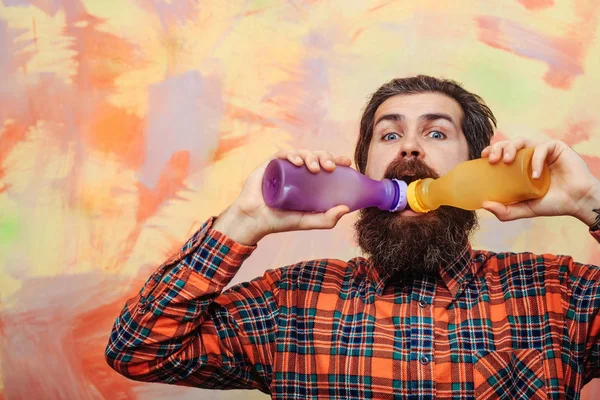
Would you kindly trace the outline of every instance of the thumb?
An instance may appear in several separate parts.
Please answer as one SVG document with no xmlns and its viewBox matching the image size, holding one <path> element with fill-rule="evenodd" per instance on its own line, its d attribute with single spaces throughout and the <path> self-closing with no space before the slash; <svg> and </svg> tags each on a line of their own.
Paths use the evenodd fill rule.
<svg viewBox="0 0 600 400">
<path fill-rule="evenodd" d="M 326 212 L 326 217 L 327 219 L 332 221 L 333 222 L 333 226 L 335 226 L 343 216 L 350 212 L 350 210 L 348 206 L 343 205 L 339 205 L 339 206 L 334 207 Z"/>
<path fill-rule="evenodd" d="M 512 221 L 518 219 L 534 217 L 535 215 L 529 206 L 527 201 L 523 202 L 514 203 L 506 205 L 501 203 L 489 201 L 485 201 L 482 205 L 482 208 L 490 212 L 496 216 L 500 221 Z"/>
<path fill-rule="evenodd" d="M 325 223 L 326 228 L 332 228 L 336 226 L 340 219 L 350 211 L 348 206 L 343 205 L 339 205 L 327 210 L 324 217 Z"/>
<path fill-rule="evenodd" d="M 336 225 L 343 215 L 347 214 L 350 211 L 348 206 L 343 205 L 339 205 L 328 210 L 324 213 L 303 213 L 297 229 L 301 230 L 322 229 L 331 229 Z"/>
</svg>

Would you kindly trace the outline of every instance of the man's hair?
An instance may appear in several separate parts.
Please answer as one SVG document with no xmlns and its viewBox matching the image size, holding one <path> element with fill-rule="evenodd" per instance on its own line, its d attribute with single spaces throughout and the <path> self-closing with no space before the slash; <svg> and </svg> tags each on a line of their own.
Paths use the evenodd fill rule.
<svg viewBox="0 0 600 400">
<path fill-rule="evenodd" d="M 365 173 L 369 148 L 373 133 L 373 127 L 376 110 L 384 101 L 393 96 L 424 93 L 438 93 L 443 94 L 457 101 L 463 111 L 462 130 L 466 138 L 469 148 L 469 159 L 479 158 L 482 150 L 490 144 L 497 122 L 491 110 L 485 103 L 481 97 L 467 91 L 458 83 L 452 80 L 443 79 L 422 75 L 412 77 L 394 79 L 383 85 L 373 94 L 364 111 L 361 119 L 359 136 L 354 155 L 356 166 L 360 172 Z"/>
</svg>

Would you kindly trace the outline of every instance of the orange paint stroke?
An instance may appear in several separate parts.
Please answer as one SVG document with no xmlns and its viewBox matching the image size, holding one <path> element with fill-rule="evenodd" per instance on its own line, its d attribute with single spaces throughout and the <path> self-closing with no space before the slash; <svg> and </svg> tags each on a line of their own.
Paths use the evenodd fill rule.
<svg viewBox="0 0 600 400">
<path fill-rule="evenodd" d="M 599 175 L 600 177 L 600 157 L 580 154 L 581 158 L 585 161 L 593 175 L 598 177 Z"/>
<path fill-rule="evenodd" d="M 389 1 L 379 4 L 367 10 L 368 13 L 374 12 L 383 8 L 398 1 L 399 0 L 389 0 Z"/>
<path fill-rule="evenodd" d="M 555 139 L 561 140 L 571 146 L 575 145 L 581 142 L 589 140 L 592 133 L 592 130 L 594 125 L 593 121 L 579 121 L 577 122 L 569 123 L 566 130 L 548 130 L 547 132 L 549 136 Z"/>
<path fill-rule="evenodd" d="M 26 126 L 19 125 L 15 123 L 10 123 L 4 127 L 3 132 L 0 136 L 0 179 L 2 179 L 5 174 L 4 168 L 3 166 L 4 162 L 9 155 L 19 143 L 25 140 L 28 129 Z M 7 189 L 5 185 L 0 191 L 1 192 Z"/>
<path fill-rule="evenodd" d="M 37 46 L 38 39 L 37 34 L 37 29 L 36 22 L 34 17 L 32 17 L 33 33 L 34 38 L 34 42 L 36 45 Z"/>
<path fill-rule="evenodd" d="M 351 42 L 354 43 L 358 38 L 358 37 L 362 35 L 362 34 L 365 30 L 365 28 L 364 27 L 356 30 L 354 34 L 352 35 Z"/>
<path fill-rule="evenodd" d="M 250 124 L 257 124 L 261 126 L 266 128 L 276 126 L 269 119 L 262 116 L 247 109 L 231 105 L 229 105 L 226 113 L 229 118 L 233 120 L 237 120 L 241 122 L 246 122 Z"/>
<path fill-rule="evenodd" d="M 248 135 L 236 137 L 220 139 L 217 148 L 214 153 L 212 157 L 212 162 L 217 161 L 225 157 L 229 153 L 233 150 L 242 146 L 249 142 L 250 138 Z"/>
<path fill-rule="evenodd" d="M 141 183 L 137 183 L 139 202 L 135 225 L 123 241 L 118 257 L 115 257 L 111 265 L 106 266 L 106 271 L 118 271 L 122 266 L 121 260 L 128 259 L 135 246 L 144 226 L 144 222 L 149 218 L 157 213 L 161 205 L 171 199 L 177 198 L 177 191 L 187 188 L 184 183 L 190 171 L 190 155 L 189 151 L 180 151 L 173 154 L 167 164 L 161 172 L 157 183 L 154 189 L 149 188 L 145 185 Z"/>
<path fill-rule="evenodd" d="M 86 14 L 79 20 L 89 22 L 85 27 L 69 26 L 69 34 L 76 38 L 73 47 L 77 52 L 74 58 L 78 66 L 76 81 L 84 91 L 88 91 L 91 86 L 96 90 L 101 89 L 112 89 L 115 85 L 115 80 L 124 73 L 143 67 L 147 61 L 142 59 L 135 47 L 125 39 L 98 29 L 105 21 L 91 15 Z"/>
<path fill-rule="evenodd" d="M 111 328 L 116 317 L 129 297 L 135 294 L 137 289 L 143 285 L 143 281 L 136 279 L 132 284 L 130 290 L 126 291 L 126 295 L 110 303 L 89 309 L 85 312 L 78 315 L 72 322 L 74 326 L 72 334 L 66 338 L 65 348 L 72 348 L 77 357 L 78 366 L 77 371 L 82 374 L 82 380 L 88 385 L 92 386 L 101 394 L 101 398 L 110 398 L 133 399 L 137 398 L 134 387 L 145 384 L 127 379 L 120 375 L 109 367 L 104 356 Z"/>
<path fill-rule="evenodd" d="M 518 0 L 519 3 L 523 5 L 529 10 L 533 10 L 537 11 L 540 10 L 554 6 L 554 0 Z"/>
<path fill-rule="evenodd" d="M 84 131 L 85 138 L 90 146 L 99 151 L 117 156 L 118 160 L 126 167 L 132 169 L 137 169 L 143 164 L 145 153 L 145 121 L 131 113 L 107 104 L 103 105 L 99 105 L 93 116 L 89 129 Z"/>
<path fill-rule="evenodd" d="M 533 31 L 514 21 L 488 16 L 483 16 L 476 19 L 479 30 L 479 40 L 489 46 L 501 50 L 526 58 L 543 62 L 548 65 L 548 70 L 543 79 L 552 87 L 563 89 L 570 88 L 574 79 L 584 73 L 583 66 L 587 45 L 592 38 L 579 34 L 556 37 Z"/>
<path fill-rule="evenodd" d="M 237 16 L 238 17 L 246 17 L 260 14 L 268 10 L 273 8 L 273 6 L 268 6 L 270 7 L 264 7 L 251 10 L 249 10 Z"/>
<path fill-rule="evenodd" d="M 189 151 L 180 151 L 173 154 L 167 165 L 161 173 L 157 184 L 155 188 L 151 189 L 140 183 L 138 184 L 139 192 L 139 207 L 136 220 L 140 223 L 156 213 L 160 206 L 166 201 L 176 197 L 177 191 L 185 188 L 184 182 L 188 175 L 190 166 L 190 155 Z"/>
</svg>

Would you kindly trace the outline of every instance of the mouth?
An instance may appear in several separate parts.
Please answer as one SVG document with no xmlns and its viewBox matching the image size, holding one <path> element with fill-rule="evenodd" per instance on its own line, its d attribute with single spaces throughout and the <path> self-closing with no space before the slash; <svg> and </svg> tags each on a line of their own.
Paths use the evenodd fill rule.
<svg viewBox="0 0 600 400">
<path fill-rule="evenodd" d="M 419 175 L 412 173 L 409 172 L 398 176 L 396 179 L 403 181 L 408 185 L 417 180 L 426 178 L 427 177 L 422 177 Z M 422 215 L 422 213 L 415 212 L 410 206 L 410 204 L 407 204 L 406 208 L 401 213 L 400 211 L 400 215 L 407 216 L 413 216 Z"/>
<path fill-rule="evenodd" d="M 413 182 L 423 178 L 412 173 L 407 173 L 402 175 L 401 175 L 396 179 L 398 179 L 405 182 L 408 185 Z"/>
<path fill-rule="evenodd" d="M 398 215 L 403 216 L 413 217 L 417 216 L 421 216 L 425 215 L 425 214 L 413 211 L 410 207 L 411 206 L 407 206 L 404 210 L 398 213 Z"/>
</svg>

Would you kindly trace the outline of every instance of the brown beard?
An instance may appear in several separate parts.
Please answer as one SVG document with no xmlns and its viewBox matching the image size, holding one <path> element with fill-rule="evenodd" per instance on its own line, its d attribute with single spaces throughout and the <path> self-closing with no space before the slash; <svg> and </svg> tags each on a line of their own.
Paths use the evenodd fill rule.
<svg viewBox="0 0 600 400">
<path fill-rule="evenodd" d="M 441 268 L 455 261 L 467 245 L 471 234 L 478 226 L 476 212 L 446 206 L 419 216 L 403 216 L 374 207 L 361 210 L 355 226 L 356 238 L 361 249 L 369 255 L 375 267 L 385 274 L 400 280 L 412 280 L 426 276 L 436 276 Z M 418 179 L 440 177 L 435 171 L 417 158 L 399 158 L 390 163 L 384 177 L 390 179 L 395 178 L 409 182 Z"/>
</svg>

